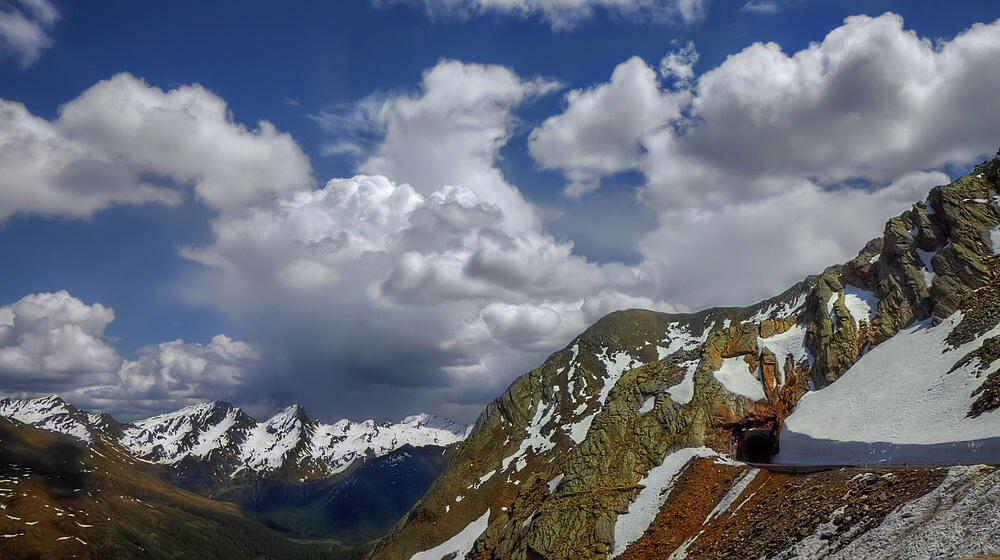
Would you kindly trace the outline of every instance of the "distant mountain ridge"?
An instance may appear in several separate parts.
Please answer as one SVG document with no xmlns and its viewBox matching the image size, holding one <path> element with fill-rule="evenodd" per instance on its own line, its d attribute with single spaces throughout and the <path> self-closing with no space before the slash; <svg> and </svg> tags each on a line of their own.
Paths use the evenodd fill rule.
<svg viewBox="0 0 1000 560">
<path fill-rule="evenodd" d="M 229 403 L 219 401 L 195 405 L 130 423 L 119 423 L 107 414 L 95 414 L 80 410 L 54 395 L 35 399 L 0 398 L 0 416 L 37 427 L 60 432 L 91 445 L 98 437 L 117 444 L 128 454 L 144 461 L 170 466 L 193 460 L 216 464 L 226 476 L 283 474 L 309 478 L 318 478 L 344 472 L 357 462 L 385 455 L 405 445 L 419 447 L 427 445 L 446 446 L 463 440 L 468 427 L 444 418 L 423 414 L 411 416 L 396 424 L 372 421 L 354 422 L 343 420 L 330 424 L 310 420 L 301 406 L 295 405 L 284 408 L 265 421 L 259 422 Z"/>
</svg>

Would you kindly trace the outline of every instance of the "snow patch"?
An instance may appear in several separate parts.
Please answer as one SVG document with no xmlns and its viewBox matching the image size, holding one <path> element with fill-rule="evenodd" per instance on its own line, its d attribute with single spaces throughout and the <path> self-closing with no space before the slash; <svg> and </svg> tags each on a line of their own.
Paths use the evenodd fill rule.
<svg viewBox="0 0 1000 560">
<path fill-rule="evenodd" d="M 650 396 L 645 400 L 638 410 L 638 414 L 644 414 L 653 410 L 655 403 L 655 396 Z"/>
<path fill-rule="evenodd" d="M 462 559 L 471 551 L 476 540 L 484 533 L 488 526 L 490 510 L 487 510 L 482 516 L 465 527 L 462 531 L 443 543 L 431 549 L 413 555 L 410 560 L 442 560 L 446 558 Z"/>
<path fill-rule="evenodd" d="M 748 364 L 744 360 L 743 356 L 723 359 L 719 370 L 713 372 L 714 377 L 729 391 L 734 394 L 744 396 L 756 401 L 767 399 L 761 383 L 758 377 L 750 373 Z"/>
<path fill-rule="evenodd" d="M 846 286 L 844 293 L 844 304 L 854 320 L 857 328 L 861 320 L 865 320 L 870 325 L 874 317 L 877 310 L 878 300 L 874 293 L 856 288 L 852 286 Z"/>
<path fill-rule="evenodd" d="M 570 438 L 577 444 L 582 443 L 597 413 L 595 412 L 574 423 L 564 427 L 564 429 Z"/>
<path fill-rule="evenodd" d="M 699 360 L 695 359 L 679 364 L 680 367 L 685 369 L 685 374 L 680 383 L 667 389 L 667 393 L 674 402 L 681 405 L 687 405 L 693 397 L 694 391 L 694 378 Z"/>
<path fill-rule="evenodd" d="M 921 271 L 923 278 L 925 287 L 929 288 L 932 284 L 936 275 L 934 272 L 932 264 L 932 260 L 934 253 L 929 252 L 918 249 L 915 249 L 915 252 L 923 264 L 923 268 Z M 991 242 L 993 239 L 993 233 L 991 230 Z M 997 243 L 993 242 L 993 247 L 997 247 Z"/>
<path fill-rule="evenodd" d="M 559 474 L 551 480 L 548 484 L 549 492 L 554 493 L 557 489 L 559 485 L 564 478 L 565 474 Z"/>
</svg>

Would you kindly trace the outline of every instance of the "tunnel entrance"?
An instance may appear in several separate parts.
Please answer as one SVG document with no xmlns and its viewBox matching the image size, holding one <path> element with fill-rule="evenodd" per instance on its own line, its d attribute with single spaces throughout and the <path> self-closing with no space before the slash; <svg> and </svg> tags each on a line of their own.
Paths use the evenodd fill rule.
<svg viewBox="0 0 1000 560">
<path fill-rule="evenodd" d="M 741 428 L 735 431 L 737 446 L 737 460 L 753 463 L 770 463 L 779 450 L 778 439 L 774 429 L 770 427 Z"/>
</svg>

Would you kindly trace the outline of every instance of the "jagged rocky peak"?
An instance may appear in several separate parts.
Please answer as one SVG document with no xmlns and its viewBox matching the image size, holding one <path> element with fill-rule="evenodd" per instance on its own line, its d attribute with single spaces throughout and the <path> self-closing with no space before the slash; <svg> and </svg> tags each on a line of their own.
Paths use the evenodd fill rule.
<svg viewBox="0 0 1000 560">
<path fill-rule="evenodd" d="M 124 427 L 120 443 L 133 454 L 148 461 L 163 463 L 175 463 L 189 456 L 204 457 L 216 449 L 226 450 L 230 453 L 246 439 L 246 433 L 256 422 L 240 409 L 225 402 L 213 402 L 195 405 L 135 422 Z"/>
<path fill-rule="evenodd" d="M 954 183 L 933 189 L 927 197 L 887 223 L 882 236 L 866 245 L 854 259 L 809 277 L 777 297 L 743 308 L 714 308 L 691 314 L 664 314 L 638 309 L 608 314 L 536 369 L 518 379 L 481 414 L 468 437 L 457 449 L 446 471 L 403 522 L 373 550 L 371 558 L 398 558 L 429 550 L 434 559 L 455 552 L 474 558 L 600 559 L 625 550 L 624 534 L 641 534 L 651 521 L 637 511 L 656 511 L 667 495 L 666 486 L 693 456 L 720 456 L 769 461 L 779 450 L 783 426 L 793 415 L 800 434 L 809 434 L 797 410 L 805 397 L 811 404 L 851 383 L 837 381 L 858 363 L 862 371 L 874 371 L 870 364 L 884 362 L 896 337 L 937 349 L 962 348 L 959 355 L 933 361 L 942 372 L 914 364 L 906 370 L 926 372 L 926 381 L 894 379 L 894 399 L 907 398 L 907 387 L 922 387 L 920 398 L 948 388 L 951 422 L 958 427 L 967 413 L 1000 438 L 1000 426 L 983 411 L 1000 404 L 1000 373 L 987 375 L 981 364 L 1000 358 L 1000 344 L 985 344 L 1000 320 L 1000 266 L 993 247 L 1000 249 L 1000 209 L 997 194 L 1000 160 L 993 159 Z M 969 356 L 948 379 L 948 370 L 964 356 Z M 656 488 L 657 495 L 639 498 L 643 488 Z M 878 406 L 862 411 L 874 420 Z M 635 518 L 617 523 L 635 507 Z M 825 415 L 837 407 L 813 407 Z M 865 389 L 877 393 L 878 382 Z M 905 417 L 899 405 L 890 408 Z"/>
</svg>

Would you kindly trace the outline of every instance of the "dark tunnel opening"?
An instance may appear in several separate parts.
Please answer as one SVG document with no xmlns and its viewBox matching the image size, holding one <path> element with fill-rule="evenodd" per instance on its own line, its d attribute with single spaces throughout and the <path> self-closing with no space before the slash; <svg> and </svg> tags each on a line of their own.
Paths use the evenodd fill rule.
<svg viewBox="0 0 1000 560">
<path fill-rule="evenodd" d="M 770 463 L 779 450 L 778 439 L 772 428 L 753 428 L 740 431 L 737 435 L 737 460 L 753 463 Z"/>
</svg>

